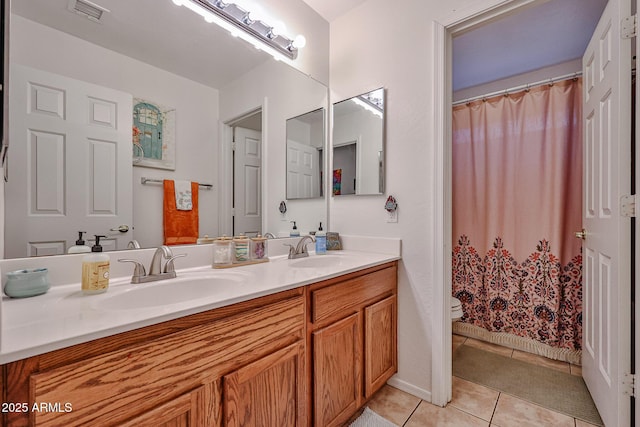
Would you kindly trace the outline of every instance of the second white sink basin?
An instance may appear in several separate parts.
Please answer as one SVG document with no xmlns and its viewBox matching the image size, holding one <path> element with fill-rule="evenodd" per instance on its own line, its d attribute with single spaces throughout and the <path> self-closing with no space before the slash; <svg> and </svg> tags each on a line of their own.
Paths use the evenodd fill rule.
<svg viewBox="0 0 640 427">
<path fill-rule="evenodd" d="M 343 255 L 315 255 L 310 257 L 294 260 L 292 260 L 290 266 L 298 268 L 321 268 L 334 267 L 341 266 L 345 260 Z"/>
<path fill-rule="evenodd" d="M 131 310 L 173 305 L 198 299 L 203 299 L 214 296 L 223 296 L 247 281 L 247 274 L 233 273 L 201 272 L 199 273 L 188 273 L 182 274 L 178 273 L 178 277 L 166 280 L 135 285 L 121 292 L 107 293 L 95 303 L 95 308 L 113 310 Z"/>
</svg>

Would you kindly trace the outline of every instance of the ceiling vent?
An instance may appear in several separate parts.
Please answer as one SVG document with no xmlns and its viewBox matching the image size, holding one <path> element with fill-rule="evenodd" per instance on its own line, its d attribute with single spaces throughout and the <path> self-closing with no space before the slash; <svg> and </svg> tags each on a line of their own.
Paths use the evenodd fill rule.
<svg viewBox="0 0 640 427">
<path fill-rule="evenodd" d="M 110 12 L 109 10 L 103 7 L 91 2 L 87 0 L 70 0 L 68 6 L 69 10 L 87 18 L 95 22 L 100 22 L 104 14 Z"/>
</svg>

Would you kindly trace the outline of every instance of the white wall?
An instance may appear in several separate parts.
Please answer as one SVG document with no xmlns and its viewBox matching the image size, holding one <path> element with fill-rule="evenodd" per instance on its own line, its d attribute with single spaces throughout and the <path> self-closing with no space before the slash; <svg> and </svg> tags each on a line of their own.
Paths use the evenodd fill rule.
<svg viewBox="0 0 640 427">
<path fill-rule="evenodd" d="M 306 46 L 299 50 L 298 56 L 294 63 L 294 67 L 328 86 L 329 80 L 329 63 L 327 59 L 329 55 L 329 23 L 303 1 L 299 0 L 243 0 L 236 3 L 246 6 L 247 10 L 262 12 L 273 19 L 266 20 L 271 23 L 280 20 L 286 24 L 285 34 L 292 37 L 298 34 L 304 35 L 307 41 Z"/>
<path fill-rule="evenodd" d="M 440 350 L 433 348 L 434 336 L 431 329 L 437 320 L 432 318 L 433 305 L 442 303 L 433 297 L 443 284 L 434 282 L 435 258 L 431 243 L 436 233 L 436 215 L 441 206 L 436 206 L 435 161 L 438 141 L 431 140 L 434 115 L 432 104 L 434 93 L 434 79 L 432 59 L 433 39 L 432 20 L 443 20 L 463 9 L 477 10 L 500 3 L 500 0 L 399 0 L 392 4 L 383 0 L 369 0 L 331 23 L 330 82 L 332 103 L 382 86 L 386 87 L 386 194 L 381 196 L 331 197 L 330 202 L 330 230 L 357 235 L 393 236 L 402 238 L 402 259 L 399 271 L 399 370 L 394 380 L 406 390 L 430 401 L 432 386 L 432 352 Z M 398 223 L 386 223 L 384 205 L 387 195 L 392 195 L 398 200 Z"/>
<path fill-rule="evenodd" d="M 326 223 L 327 208 L 324 199 L 286 200 L 286 188 L 285 184 L 286 172 L 286 120 L 326 106 L 328 94 L 325 86 L 284 64 L 272 61 L 268 62 L 246 74 L 220 90 L 220 116 L 222 123 L 238 117 L 258 107 L 263 106 L 263 208 L 263 232 L 270 232 L 279 235 L 288 235 L 292 225 L 289 221 L 296 221 L 301 235 L 317 229 L 320 221 Z M 278 208 L 281 201 L 286 201 L 288 210 L 284 215 L 279 213 Z"/>
<path fill-rule="evenodd" d="M 147 99 L 176 108 L 176 171 L 134 167 L 133 184 L 134 236 L 143 247 L 157 246 L 163 243 L 162 218 L 162 185 L 141 185 L 140 177 L 176 179 L 184 179 L 213 184 L 213 191 L 199 191 L 200 234 L 218 235 L 218 214 L 217 201 L 219 186 L 216 170 L 216 154 L 218 150 L 218 91 L 149 65 L 12 14 L 10 55 L 13 62 L 130 93 L 135 97 Z"/>
</svg>

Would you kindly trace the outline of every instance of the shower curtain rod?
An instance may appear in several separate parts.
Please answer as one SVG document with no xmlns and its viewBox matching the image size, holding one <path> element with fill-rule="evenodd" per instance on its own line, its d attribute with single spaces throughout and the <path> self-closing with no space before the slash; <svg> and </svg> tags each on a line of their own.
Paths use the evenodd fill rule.
<svg viewBox="0 0 640 427">
<path fill-rule="evenodd" d="M 576 78 L 582 75 L 582 72 L 575 72 L 573 73 L 564 75 L 539 81 L 537 82 L 516 86 L 508 89 L 505 89 L 482 95 L 472 97 L 468 98 L 458 101 L 452 103 L 452 107 L 453 106 L 464 104 L 477 100 L 484 99 L 503 94 L 509 94 L 517 92 L 523 90 L 528 89 L 545 84 L 551 84 L 560 81 L 566 80 L 572 78 Z"/>
</svg>

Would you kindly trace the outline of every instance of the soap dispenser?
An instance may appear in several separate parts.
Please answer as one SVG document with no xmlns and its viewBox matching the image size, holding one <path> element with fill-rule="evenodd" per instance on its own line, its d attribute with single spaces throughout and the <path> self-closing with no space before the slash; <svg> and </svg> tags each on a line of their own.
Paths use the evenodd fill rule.
<svg viewBox="0 0 640 427">
<path fill-rule="evenodd" d="M 82 262 L 82 290 L 84 294 L 96 294 L 106 292 L 109 285 L 110 259 L 108 255 L 102 253 L 102 247 L 100 244 L 100 238 L 104 238 L 107 236 L 95 235 L 95 244 L 91 249 L 91 253 L 83 257 Z"/>
<path fill-rule="evenodd" d="M 327 249 L 326 244 L 326 234 L 323 229 L 322 226 L 322 222 L 320 222 L 318 230 L 315 234 L 315 251 L 317 255 L 321 255 L 326 254 Z"/>
<path fill-rule="evenodd" d="M 70 247 L 68 251 L 69 254 L 80 253 L 87 253 L 91 252 L 91 248 L 89 246 L 85 245 L 85 241 L 83 239 L 83 234 L 87 233 L 84 231 L 78 231 L 79 236 L 75 243 L 75 245 Z"/>
<path fill-rule="evenodd" d="M 291 231 L 290 232 L 290 237 L 299 237 L 300 235 L 300 233 L 298 229 L 297 228 L 296 221 L 289 221 L 293 223 L 293 226 Z"/>
</svg>

